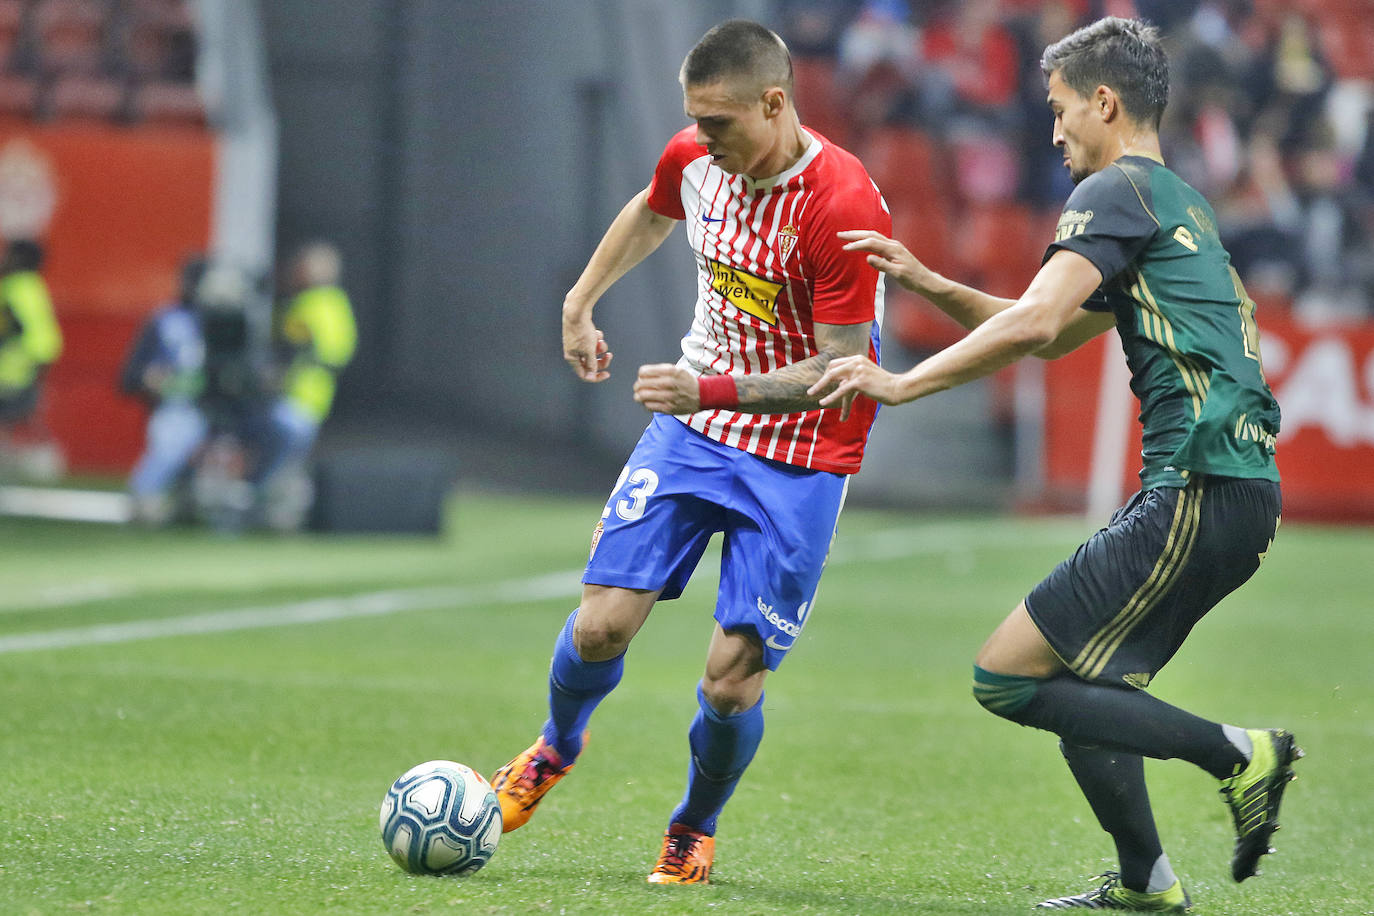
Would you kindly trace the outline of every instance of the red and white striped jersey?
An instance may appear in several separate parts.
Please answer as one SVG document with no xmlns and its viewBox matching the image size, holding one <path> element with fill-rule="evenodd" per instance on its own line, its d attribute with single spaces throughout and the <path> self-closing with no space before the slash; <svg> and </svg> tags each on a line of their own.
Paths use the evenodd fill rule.
<svg viewBox="0 0 1374 916">
<path fill-rule="evenodd" d="M 845 229 L 873 229 L 890 236 L 891 219 L 880 193 L 857 158 L 810 131 L 811 144 L 796 164 L 778 176 L 759 180 L 721 170 L 694 139 L 696 128 L 689 125 L 669 141 L 655 171 L 647 202 L 652 211 L 686 222 L 687 236 L 699 267 L 694 323 L 682 342 L 683 356 L 678 364 L 699 375 L 729 373 L 742 376 L 770 372 L 817 354 L 815 323 L 842 325 L 873 321 L 870 355 L 876 362 L 883 311 L 883 279 L 860 252 L 845 252 L 835 233 Z M 805 468 L 849 474 L 858 471 L 877 404 L 861 396 L 843 424 L 837 408 L 785 414 L 752 414 L 726 410 L 705 410 L 678 418 L 710 438 L 753 454 Z"/>
</svg>

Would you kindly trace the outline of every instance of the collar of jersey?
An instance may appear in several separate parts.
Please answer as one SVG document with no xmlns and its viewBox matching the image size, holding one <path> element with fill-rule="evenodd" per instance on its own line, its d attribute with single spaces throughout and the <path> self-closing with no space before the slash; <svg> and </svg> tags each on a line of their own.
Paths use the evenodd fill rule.
<svg viewBox="0 0 1374 916">
<path fill-rule="evenodd" d="M 746 189 L 752 191 L 767 191 L 779 185 L 785 184 L 791 179 L 806 169 L 819 154 L 822 148 L 822 144 L 818 138 L 803 127 L 803 131 L 809 140 L 808 146 L 796 163 L 783 172 L 773 176 L 760 179 L 753 179 L 746 175 L 740 175 L 744 180 Z"/>
</svg>

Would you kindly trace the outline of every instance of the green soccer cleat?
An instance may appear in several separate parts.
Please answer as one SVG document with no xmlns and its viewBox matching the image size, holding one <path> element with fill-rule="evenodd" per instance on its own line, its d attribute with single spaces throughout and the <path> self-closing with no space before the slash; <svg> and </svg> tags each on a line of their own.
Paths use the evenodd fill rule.
<svg viewBox="0 0 1374 916">
<path fill-rule="evenodd" d="M 1220 793 L 1230 809 L 1235 824 L 1236 840 L 1231 863 L 1233 880 L 1240 882 L 1258 873 L 1257 865 L 1261 856 L 1274 851 L 1269 845 L 1270 838 L 1279 826 L 1277 819 L 1282 796 L 1288 782 L 1296 777 L 1290 765 L 1305 754 L 1296 744 L 1292 734 L 1282 729 L 1247 729 L 1253 748 L 1252 758 L 1244 769 L 1223 780 Z"/>
<path fill-rule="evenodd" d="M 1105 879 L 1100 887 L 1087 893 L 1051 899 L 1038 904 L 1034 909 L 1086 909 L 1165 913 L 1187 913 L 1191 907 L 1191 901 L 1179 880 L 1164 891 L 1153 893 L 1138 892 L 1123 887 L 1118 873 L 1109 872 L 1100 876 Z"/>
</svg>

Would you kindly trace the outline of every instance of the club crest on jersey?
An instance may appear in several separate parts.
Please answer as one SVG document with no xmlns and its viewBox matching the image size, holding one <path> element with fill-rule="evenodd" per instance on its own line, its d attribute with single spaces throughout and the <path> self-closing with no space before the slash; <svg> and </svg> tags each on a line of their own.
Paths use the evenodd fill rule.
<svg viewBox="0 0 1374 916">
<path fill-rule="evenodd" d="M 594 557 L 601 538 L 604 531 L 605 523 L 603 519 L 597 523 L 591 538 L 589 554 L 589 559 Z"/>
<path fill-rule="evenodd" d="M 711 273 L 712 288 L 735 307 L 772 325 L 777 325 L 777 298 L 783 285 L 708 258 L 706 262 Z"/>
<path fill-rule="evenodd" d="M 777 231 L 777 245 L 781 263 L 785 263 L 795 247 L 797 240 L 798 232 L 795 226 L 788 225 Z"/>
</svg>

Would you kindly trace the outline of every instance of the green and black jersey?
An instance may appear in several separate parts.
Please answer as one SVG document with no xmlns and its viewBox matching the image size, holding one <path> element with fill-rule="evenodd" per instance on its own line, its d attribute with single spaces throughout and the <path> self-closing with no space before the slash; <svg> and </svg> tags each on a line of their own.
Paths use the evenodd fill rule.
<svg viewBox="0 0 1374 916">
<path fill-rule="evenodd" d="M 1279 480 L 1273 454 L 1281 414 L 1263 374 L 1254 307 L 1220 242 L 1212 209 L 1203 197 L 1162 164 L 1148 157 L 1126 156 L 1080 182 L 1068 200 L 1046 257 L 1061 247 L 1087 257 L 1100 271 L 1105 281 L 1084 308 L 1113 312 L 1131 375 L 1131 387 L 1140 402 L 1143 435 L 1141 487 L 1184 487 L 1190 473 Z"/>
</svg>

